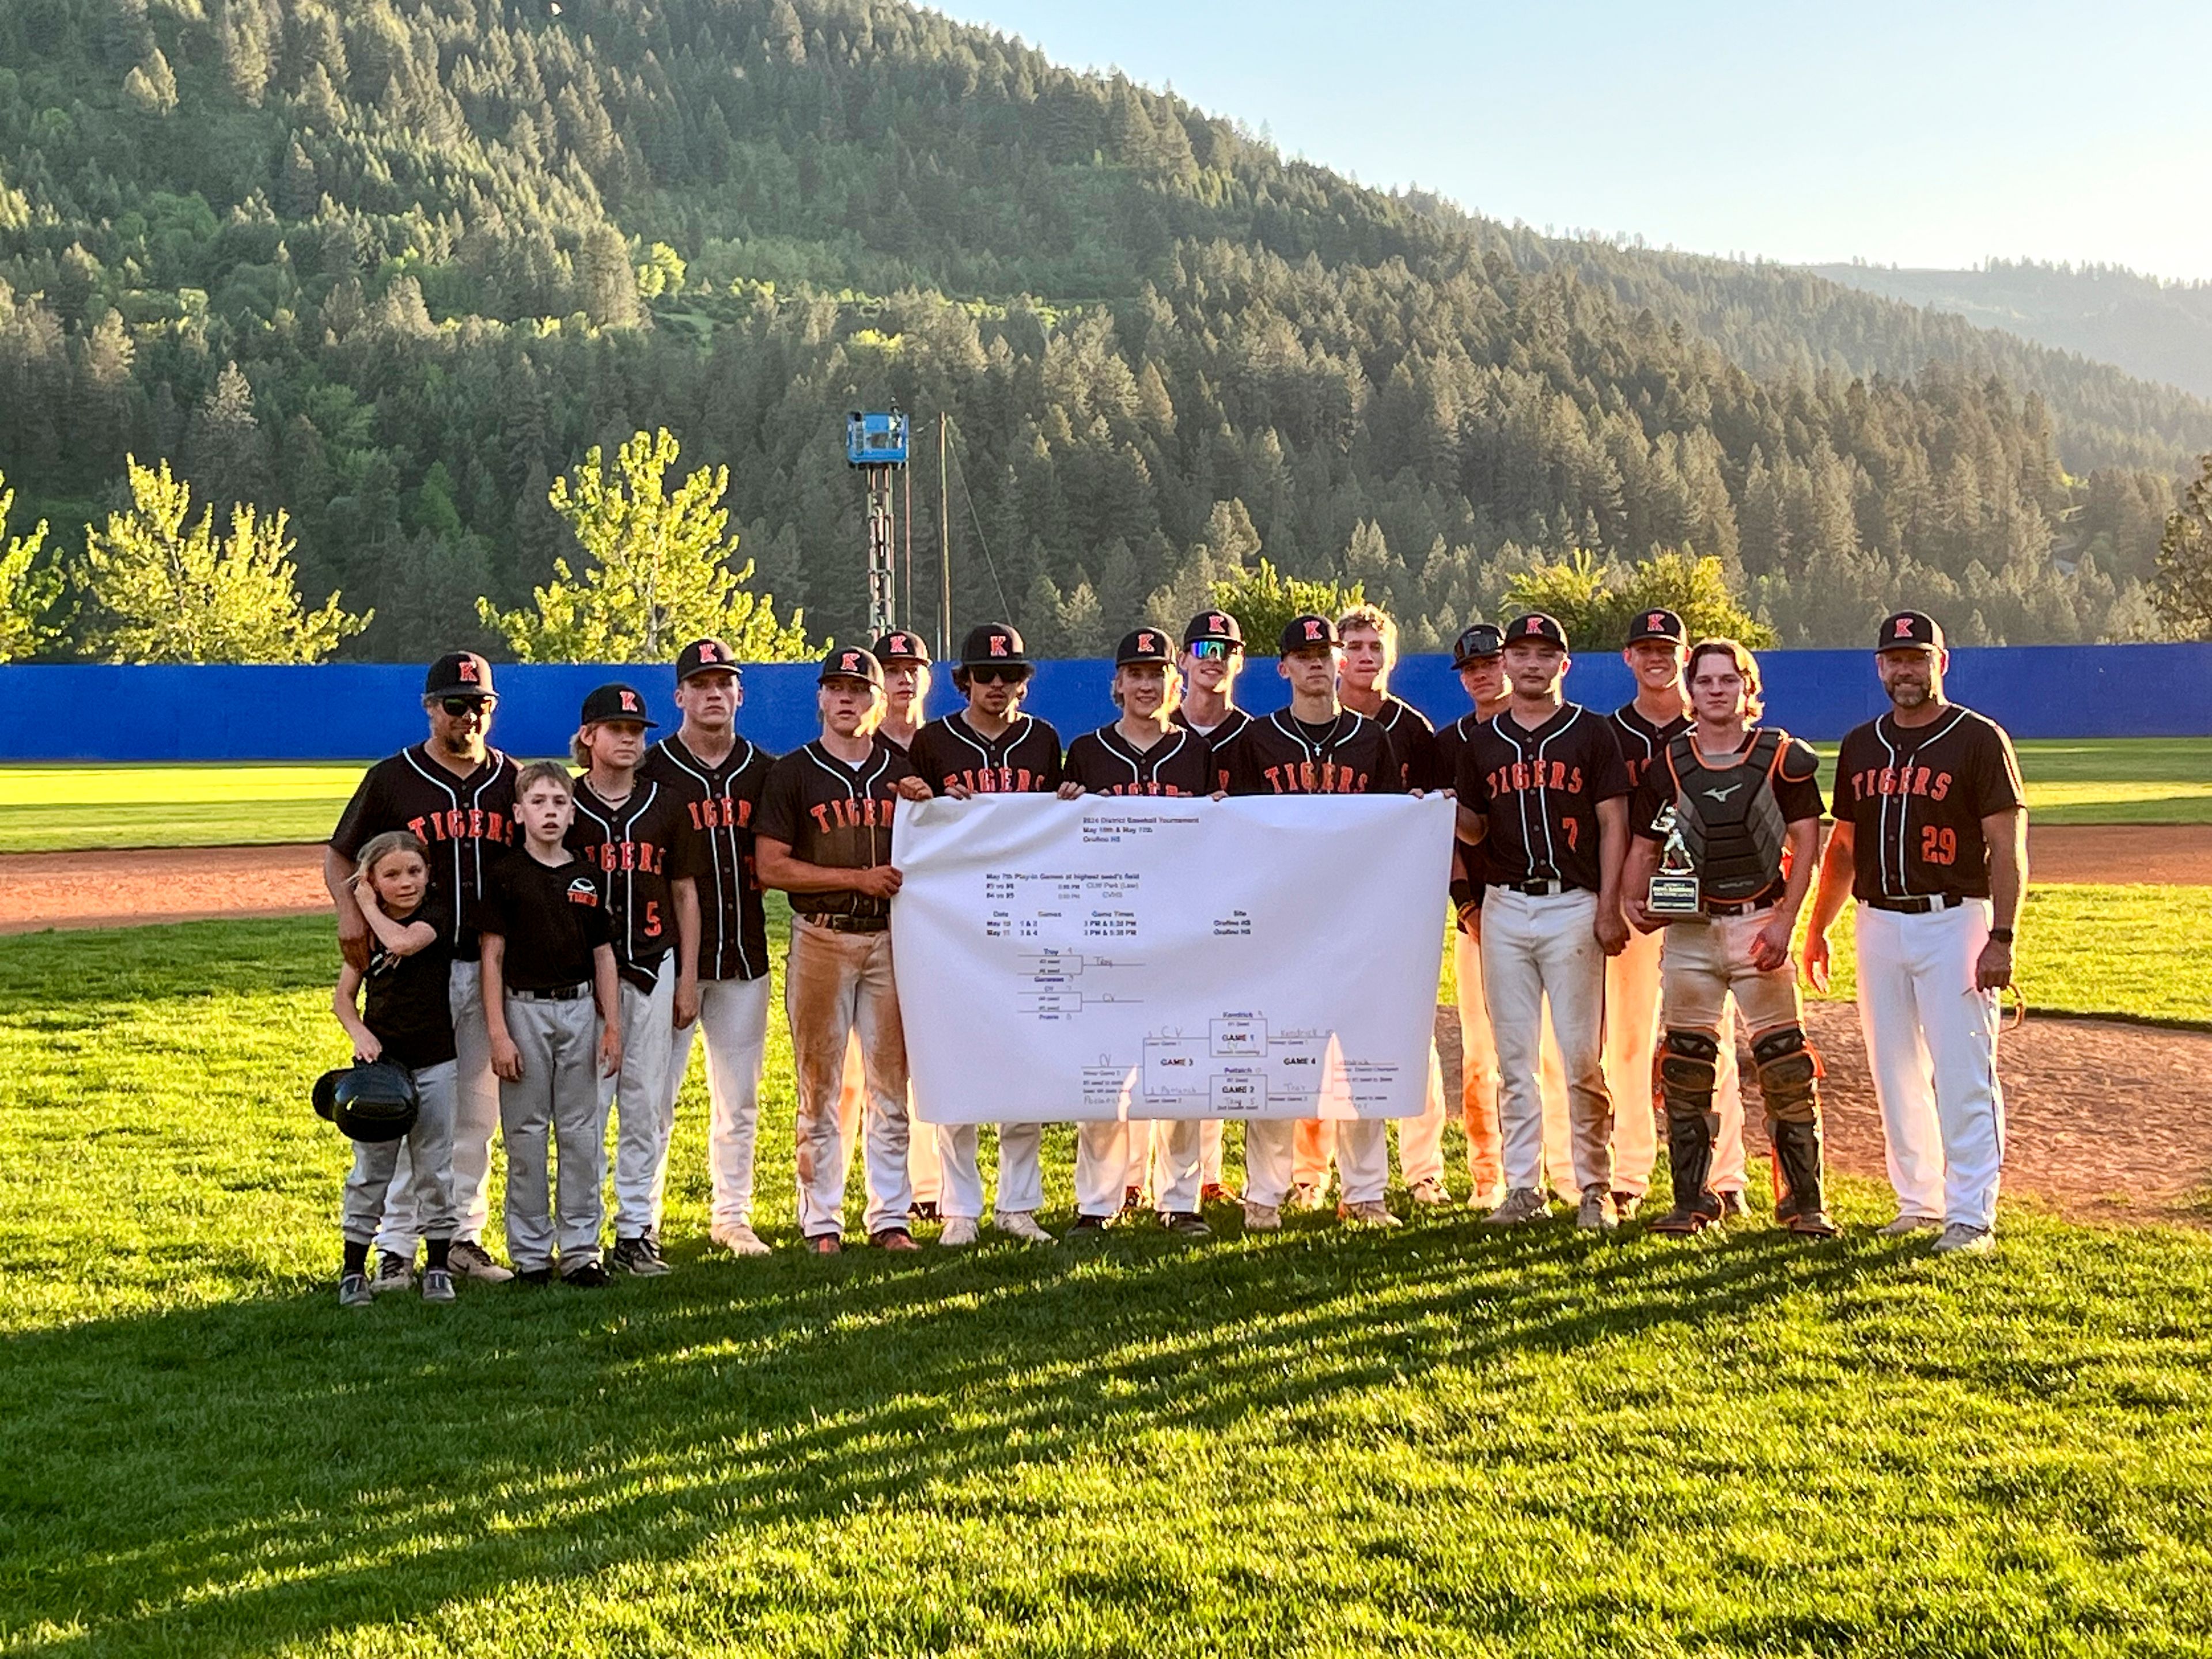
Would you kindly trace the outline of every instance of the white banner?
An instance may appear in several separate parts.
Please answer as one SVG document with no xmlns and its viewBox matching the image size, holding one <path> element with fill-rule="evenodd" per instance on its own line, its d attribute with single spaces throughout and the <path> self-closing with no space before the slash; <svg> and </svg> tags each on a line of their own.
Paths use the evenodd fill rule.
<svg viewBox="0 0 2212 1659">
<path fill-rule="evenodd" d="M 1442 796 L 1241 798 L 1229 800 L 1093 797 L 1073 802 L 1030 793 L 901 805 L 891 854 L 905 881 L 891 908 L 894 960 L 918 1115 L 932 1123 L 1211 1117 L 1388 1118 L 1417 1115 L 1424 1106 L 1439 970 L 1454 804 Z"/>
</svg>

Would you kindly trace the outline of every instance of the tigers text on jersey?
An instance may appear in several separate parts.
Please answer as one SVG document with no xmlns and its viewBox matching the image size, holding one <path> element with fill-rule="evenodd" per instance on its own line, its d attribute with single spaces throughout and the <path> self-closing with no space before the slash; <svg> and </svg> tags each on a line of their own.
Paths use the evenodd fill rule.
<svg viewBox="0 0 2212 1659">
<path fill-rule="evenodd" d="M 818 740 L 781 757 L 769 767 L 754 826 L 757 837 L 786 843 L 799 861 L 830 868 L 864 869 L 890 863 L 897 782 L 917 774 L 896 748 L 877 736 L 866 759 L 852 766 L 830 754 Z M 793 909 L 802 915 L 888 916 L 888 902 L 846 889 L 823 892 L 793 892 L 789 896 Z"/>
<path fill-rule="evenodd" d="M 502 851 L 517 839 L 513 817 L 517 764 L 500 751 L 488 749 L 485 760 L 465 777 L 439 764 L 422 744 L 377 762 L 367 770 L 331 837 L 329 845 L 342 856 L 355 860 L 363 847 L 379 833 L 410 830 L 425 843 L 431 893 L 453 923 L 448 943 L 464 961 L 477 951 L 477 915 L 488 872 Z"/>
<path fill-rule="evenodd" d="M 599 884 L 608 922 L 610 939 L 625 977 L 647 989 L 664 955 L 678 943 L 672 881 L 694 873 L 686 861 L 695 845 L 688 810 L 673 791 L 656 781 L 638 777 L 629 797 L 618 805 L 607 803 L 580 775 L 574 781 L 574 816 L 564 842 Z"/>
<path fill-rule="evenodd" d="M 1662 723 L 1656 723 L 1642 714 L 1632 702 L 1616 710 L 1609 716 L 1626 770 L 1631 792 L 1641 785 L 1649 769 L 1662 754 L 1668 742 L 1692 723 L 1686 714 Z"/>
<path fill-rule="evenodd" d="M 1211 755 L 1214 771 L 1212 789 L 1227 790 L 1229 758 L 1237 738 L 1250 725 L 1252 718 L 1245 710 L 1231 706 L 1220 721 L 1202 733 L 1192 723 L 1182 708 L 1176 709 L 1170 718 L 1177 727 L 1188 730 L 1205 739 Z"/>
<path fill-rule="evenodd" d="M 1508 709 L 1476 726 L 1461 750 L 1455 785 L 1460 806 L 1487 817 L 1488 882 L 1504 885 L 1547 879 L 1595 892 L 1601 884 L 1598 804 L 1628 793 L 1626 772 L 1610 720 L 1568 702 L 1535 729 L 1523 728 Z"/>
<path fill-rule="evenodd" d="M 1077 737 L 1068 749 L 1063 780 L 1080 784 L 1086 792 L 1103 794 L 1192 797 L 1210 794 L 1216 786 L 1211 745 L 1188 729 L 1174 727 L 1144 750 L 1138 750 L 1114 724 Z"/>
<path fill-rule="evenodd" d="M 1297 720 L 1286 709 L 1249 724 L 1231 748 L 1228 792 L 1233 795 L 1403 793 L 1401 764 L 1388 733 L 1378 722 L 1344 709 L 1330 722 L 1311 724 Z"/>
<path fill-rule="evenodd" d="M 1854 824 L 1854 896 L 1862 900 L 1942 896 L 1955 898 L 1987 898 L 1990 894 L 1983 817 L 2024 806 L 2024 789 L 2012 743 L 2001 727 L 1976 712 L 1953 705 L 1924 727 L 1901 727 L 1888 713 L 1847 733 L 1838 751 L 1832 806 L 1837 823 Z"/>
<path fill-rule="evenodd" d="M 720 764 L 709 767 L 683 744 L 679 734 L 663 739 L 647 751 L 638 776 L 660 783 L 685 807 L 693 842 L 685 862 L 697 880 L 701 913 L 698 975 L 702 981 L 755 979 L 769 970 L 762 895 L 754 865 L 754 819 L 773 757 L 740 736 Z"/>
<path fill-rule="evenodd" d="M 907 755 L 915 773 L 940 797 L 957 784 L 976 794 L 1056 791 L 1062 779 L 1061 748 L 1057 733 L 1048 722 L 1020 714 L 997 739 L 986 739 L 969 725 L 963 712 L 957 711 L 920 727 Z"/>
<path fill-rule="evenodd" d="M 1449 776 L 1438 772 L 1439 753 L 1432 724 L 1419 711 L 1395 696 L 1385 694 L 1380 712 L 1373 717 L 1389 736 L 1403 771 L 1402 789 L 1428 791 L 1449 787 Z"/>
</svg>

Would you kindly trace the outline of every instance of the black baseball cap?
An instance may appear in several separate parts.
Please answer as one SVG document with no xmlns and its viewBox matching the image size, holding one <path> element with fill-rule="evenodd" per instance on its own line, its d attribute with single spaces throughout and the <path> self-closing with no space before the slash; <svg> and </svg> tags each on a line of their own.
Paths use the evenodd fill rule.
<svg viewBox="0 0 2212 1659">
<path fill-rule="evenodd" d="M 960 666 L 966 668 L 1007 665 L 1027 667 L 1031 665 L 1019 632 L 1009 624 L 989 623 L 977 626 L 969 631 L 963 642 Z"/>
<path fill-rule="evenodd" d="M 1567 641 L 1562 626 L 1558 620 L 1545 613 L 1531 612 L 1516 617 L 1507 624 L 1504 632 L 1504 642 L 1508 644 L 1526 641 L 1538 641 L 1553 644 L 1564 650 L 1567 648 Z"/>
<path fill-rule="evenodd" d="M 1138 663 L 1170 664 L 1173 659 L 1167 635 L 1158 629 L 1139 629 L 1122 637 L 1116 648 L 1115 663 L 1117 666 Z"/>
<path fill-rule="evenodd" d="M 649 718 L 643 694 L 626 684 L 616 683 L 597 687 L 584 698 L 580 720 L 580 726 L 611 720 L 632 721 L 651 728 L 659 724 Z"/>
<path fill-rule="evenodd" d="M 1456 638 L 1452 647 L 1452 660 L 1455 669 L 1463 667 L 1472 661 L 1499 656 L 1503 649 L 1503 632 L 1497 625 L 1486 623 L 1477 623 L 1465 629 Z"/>
<path fill-rule="evenodd" d="M 1279 642 L 1279 649 L 1283 654 L 1318 647 L 1337 647 L 1341 643 L 1334 623 L 1328 617 L 1309 614 L 1292 617 L 1283 629 Z"/>
<path fill-rule="evenodd" d="M 1650 641 L 1662 641 L 1679 645 L 1686 643 L 1686 631 L 1682 617 L 1672 611 L 1662 608 L 1638 612 L 1632 623 L 1626 644 L 1631 646 Z"/>
<path fill-rule="evenodd" d="M 423 696 L 428 698 L 452 696 L 471 696 L 487 698 L 495 696 L 491 664 L 481 655 L 465 651 L 443 655 L 430 666 L 426 675 Z"/>
<path fill-rule="evenodd" d="M 719 639 L 707 636 L 686 645 L 679 653 L 676 665 L 676 678 L 679 684 L 703 672 L 726 672 L 734 675 L 740 675 L 739 666 L 728 646 Z"/>
<path fill-rule="evenodd" d="M 872 654 L 883 664 L 887 665 L 896 660 L 915 661 L 927 665 L 932 660 L 927 645 L 919 635 L 900 630 L 887 633 L 877 639 L 872 647 Z"/>
<path fill-rule="evenodd" d="M 1943 629 L 1931 616 L 1913 610 L 1890 614 L 1881 624 L 1875 646 L 1876 652 L 1901 648 L 1922 647 L 1940 652 L 1946 648 Z"/>
<path fill-rule="evenodd" d="M 1240 652 L 1243 647 L 1243 641 L 1240 624 L 1235 617 L 1218 610 L 1208 610 L 1194 616 L 1187 624 L 1182 635 L 1182 644 L 1187 647 L 1206 640 L 1224 641 Z"/>
<path fill-rule="evenodd" d="M 881 665 L 872 651 L 856 647 L 835 647 L 824 656 L 817 678 L 817 684 L 838 678 L 858 679 L 880 690 L 884 683 Z"/>
</svg>

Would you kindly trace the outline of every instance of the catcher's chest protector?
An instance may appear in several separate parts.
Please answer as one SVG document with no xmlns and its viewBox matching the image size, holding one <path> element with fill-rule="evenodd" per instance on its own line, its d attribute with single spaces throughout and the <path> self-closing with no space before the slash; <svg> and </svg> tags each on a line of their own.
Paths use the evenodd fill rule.
<svg viewBox="0 0 2212 1659">
<path fill-rule="evenodd" d="M 1771 783 L 1787 736 L 1774 729 L 1760 729 L 1741 763 L 1727 768 L 1705 767 L 1697 751 L 1692 732 L 1678 735 L 1665 751 L 1674 785 L 1677 822 L 1707 898 L 1736 903 L 1756 897 L 1781 884 L 1787 828 Z"/>
</svg>

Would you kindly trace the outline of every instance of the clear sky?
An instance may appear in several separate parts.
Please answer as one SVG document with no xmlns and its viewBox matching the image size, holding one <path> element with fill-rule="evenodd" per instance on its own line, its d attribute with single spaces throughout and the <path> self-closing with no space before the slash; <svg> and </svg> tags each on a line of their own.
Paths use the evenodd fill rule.
<svg viewBox="0 0 2212 1659">
<path fill-rule="evenodd" d="M 1809 263 L 1847 260 L 1959 268 L 1995 256 L 2120 264 L 2163 277 L 2212 278 L 2212 0 L 2113 0 L 1814 3 L 1812 0 L 1644 0 L 1644 3 L 1405 0 L 1392 5 L 1287 0 L 938 0 L 950 14 L 1015 33 L 1072 67 L 1109 67 L 1270 132 L 1280 148 L 1381 186 L 1419 183 L 1485 215 L 1535 225 L 1644 235 L 1651 245 Z"/>
</svg>

